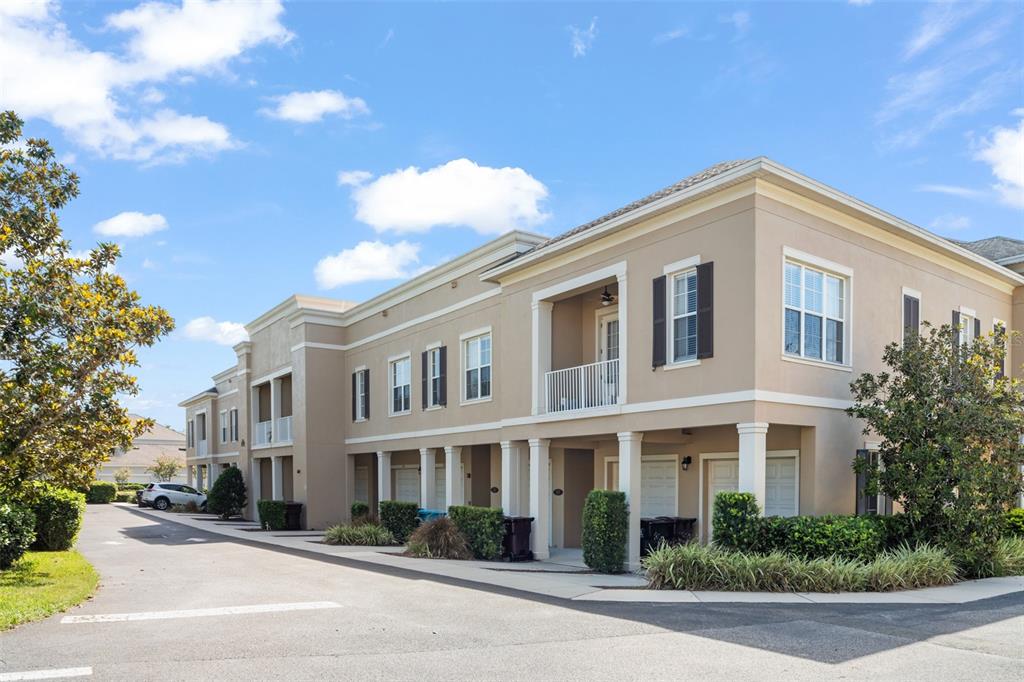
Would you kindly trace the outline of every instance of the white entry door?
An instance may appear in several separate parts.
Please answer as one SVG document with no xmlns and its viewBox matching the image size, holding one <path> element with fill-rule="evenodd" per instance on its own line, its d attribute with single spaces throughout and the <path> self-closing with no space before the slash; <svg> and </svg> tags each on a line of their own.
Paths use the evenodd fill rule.
<svg viewBox="0 0 1024 682">
<path fill-rule="evenodd" d="M 738 460 L 710 460 L 709 465 L 708 502 L 707 522 L 708 538 L 712 536 L 714 506 L 715 496 L 720 492 L 735 492 L 738 488 Z"/>
<path fill-rule="evenodd" d="M 435 509 L 440 510 L 447 510 L 446 503 L 446 494 L 445 465 L 435 465 Z"/>
<path fill-rule="evenodd" d="M 399 501 L 410 502 L 419 504 L 420 492 L 419 470 L 415 468 L 400 468 L 395 470 L 394 476 L 395 484 L 395 499 Z"/>
<path fill-rule="evenodd" d="M 356 501 L 367 503 L 369 502 L 369 471 L 367 466 L 357 466 L 355 469 L 354 495 Z"/>
<path fill-rule="evenodd" d="M 598 321 L 598 361 L 614 360 L 619 358 L 619 321 L 617 311 L 613 311 L 599 316 Z"/>
</svg>

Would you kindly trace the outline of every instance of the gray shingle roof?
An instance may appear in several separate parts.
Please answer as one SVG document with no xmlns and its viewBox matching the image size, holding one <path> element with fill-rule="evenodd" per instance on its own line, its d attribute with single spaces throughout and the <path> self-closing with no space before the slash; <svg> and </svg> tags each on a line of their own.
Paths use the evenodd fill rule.
<svg viewBox="0 0 1024 682">
<path fill-rule="evenodd" d="M 997 261 L 1016 256 L 1024 255 L 1024 240 L 1017 239 L 1001 236 L 995 236 L 970 242 L 955 240 L 950 240 L 955 243 L 990 260 Z"/>
</svg>

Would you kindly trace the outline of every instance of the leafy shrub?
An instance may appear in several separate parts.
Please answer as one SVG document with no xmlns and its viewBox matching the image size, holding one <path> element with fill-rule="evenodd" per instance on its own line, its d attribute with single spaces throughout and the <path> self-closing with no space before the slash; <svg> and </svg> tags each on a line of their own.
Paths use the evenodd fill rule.
<svg viewBox="0 0 1024 682">
<path fill-rule="evenodd" d="M 29 509 L 8 504 L 0 504 L 0 571 L 8 568 L 21 557 L 35 539 L 35 518 L 33 512 Z"/>
<path fill-rule="evenodd" d="M 200 506 L 194 501 L 190 500 L 184 504 L 173 504 L 167 511 L 174 513 L 200 513 L 202 510 Z"/>
<path fill-rule="evenodd" d="M 401 543 L 405 543 L 408 538 L 415 529 L 418 522 L 418 505 L 415 503 L 390 500 L 384 500 L 379 503 L 380 524 L 392 533 L 396 540 Z"/>
<path fill-rule="evenodd" d="M 993 556 L 993 564 L 990 574 L 994 577 L 1015 576 L 1024 575 L 1024 536 L 1017 536 L 1002 537 L 997 543 Z"/>
<path fill-rule="evenodd" d="M 85 494 L 87 503 L 92 504 L 106 504 L 113 501 L 117 492 L 117 487 L 114 483 L 103 481 L 93 481 L 90 485 Z"/>
<path fill-rule="evenodd" d="M 128 490 L 119 490 L 115 496 L 115 502 L 125 502 L 132 503 L 136 501 L 136 492 Z"/>
<path fill-rule="evenodd" d="M 338 525 L 328 528 L 325 532 L 323 543 L 333 545 L 385 546 L 396 544 L 394 536 L 385 528 L 377 524 L 363 523 L 358 525 Z"/>
<path fill-rule="evenodd" d="M 881 591 L 951 584 L 957 580 L 957 570 L 948 554 L 937 548 L 923 546 L 913 549 L 906 546 L 891 552 L 884 552 L 871 562 L 835 557 L 809 559 L 791 556 L 777 551 L 766 554 L 745 553 L 694 544 L 670 546 L 664 544 L 651 552 L 643 561 L 650 588 L 658 589 L 718 590 L 741 591 L 798 592 Z"/>
<path fill-rule="evenodd" d="M 720 548 L 748 551 L 757 546 L 761 536 L 760 520 L 761 522 L 760 509 L 753 493 L 735 492 L 720 492 L 715 496 L 712 522 L 714 544 Z"/>
<path fill-rule="evenodd" d="M 1004 519 L 1005 534 L 1011 535 L 1019 537 L 1024 537 L 1024 508 L 1013 508 L 1006 512 Z"/>
<path fill-rule="evenodd" d="M 584 506 L 583 515 L 582 544 L 584 561 L 589 568 L 606 573 L 621 573 L 627 557 L 626 550 L 628 531 L 628 506 L 623 492 L 606 490 L 593 490 L 588 493 Z"/>
<path fill-rule="evenodd" d="M 79 492 L 60 488 L 46 484 L 37 484 L 32 495 L 32 508 L 35 518 L 35 536 L 34 549 L 48 551 L 61 551 L 71 549 L 80 530 L 85 508 L 85 495 Z"/>
<path fill-rule="evenodd" d="M 247 502 L 247 493 L 241 470 L 236 467 L 228 467 L 217 479 L 213 485 L 207 500 L 207 508 L 211 513 L 218 514 L 223 519 L 228 519 L 241 513 Z"/>
<path fill-rule="evenodd" d="M 118 491 L 135 491 L 145 489 L 148 484 L 140 483 L 135 483 L 127 482 L 123 483 L 119 482 L 118 481 L 117 486 Z"/>
<path fill-rule="evenodd" d="M 285 515 L 285 502 L 280 500 L 259 500 L 257 503 L 258 513 L 261 526 L 264 530 L 283 530 L 286 524 Z"/>
<path fill-rule="evenodd" d="M 351 505 L 351 519 L 353 524 L 365 523 L 369 522 L 370 512 L 369 506 L 365 502 L 357 501 Z"/>
<path fill-rule="evenodd" d="M 449 517 L 456 527 L 465 537 L 473 556 L 478 559 L 487 560 L 495 560 L 500 558 L 505 531 L 503 510 L 486 507 L 463 505 L 452 505 L 448 511 Z"/>
<path fill-rule="evenodd" d="M 441 517 L 434 520 L 420 525 L 411 535 L 408 542 L 407 555 L 422 558 L 465 560 L 474 558 L 474 554 L 465 535 L 457 524 L 450 517 Z"/>
</svg>

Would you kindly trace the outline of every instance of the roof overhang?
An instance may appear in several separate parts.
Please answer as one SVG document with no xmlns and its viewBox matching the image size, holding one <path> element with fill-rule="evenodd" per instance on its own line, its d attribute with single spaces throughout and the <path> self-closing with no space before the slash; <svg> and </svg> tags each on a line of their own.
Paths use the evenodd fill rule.
<svg viewBox="0 0 1024 682">
<path fill-rule="evenodd" d="M 216 391 L 211 391 L 207 390 L 197 394 L 178 403 L 178 407 L 186 407 L 192 404 L 214 397 L 218 395 Z"/>
</svg>

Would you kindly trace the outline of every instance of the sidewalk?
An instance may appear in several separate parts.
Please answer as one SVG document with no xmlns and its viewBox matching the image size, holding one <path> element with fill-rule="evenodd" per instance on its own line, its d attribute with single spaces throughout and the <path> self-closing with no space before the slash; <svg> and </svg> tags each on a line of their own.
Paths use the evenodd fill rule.
<svg viewBox="0 0 1024 682">
<path fill-rule="evenodd" d="M 419 559 L 401 556 L 402 547 L 378 547 L 335 546 L 322 544 L 322 531 L 260 531 L 257 522 L 236 520 L 224 521 L 212 516 L 161 512 L 125 504 L 119 506 L 162 520 L 174 522 L 208 532 L 260 544 L 343 558 L 349 561 L 401 569 L 426 575 L 455 579 L 570 600 L 607 602 L 703 603 L 848 604 L 960 604 L 1024 591 L 1024 576 L 968 581 L 949 586 L 899 592 L 875 593 L 775 593 L 645 590 L 646 582 L 642 577 L 630 574 L 610 575 L 591 573 L 581 563 L 578 552 L 555 549 L 549 561 L 518 563 Z"/>
</svg>

